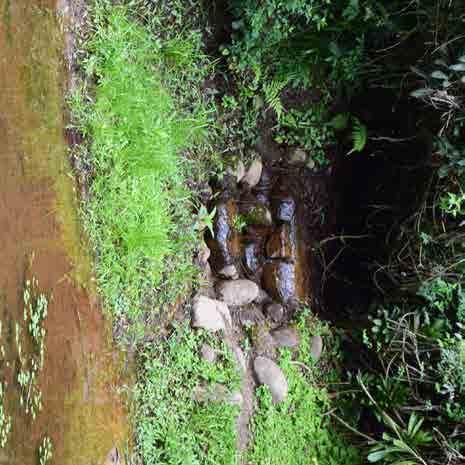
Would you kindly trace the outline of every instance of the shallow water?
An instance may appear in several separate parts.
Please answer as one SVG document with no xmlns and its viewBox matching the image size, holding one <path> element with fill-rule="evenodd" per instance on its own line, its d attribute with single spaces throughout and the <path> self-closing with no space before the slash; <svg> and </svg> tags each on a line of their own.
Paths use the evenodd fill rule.
<svg viewBox="0 0 465 465">
<path fill-rule="evenodd" d="M 54 12 L 54 0 L 0 0 L 0 256 L 0 318 L 2 323 L 0 365 L 0 381 L 7 385 L 2 404 L 7 416 L 11 417 L 12 428 L 6 446 L 0 449 L 0 464 L 35 465 L 38 461 L 38 449 L 43 437 L 50 436 L 55 454 L 49 464 L 95 465 L 105 463 L 108 452 L 115 446 L 122 450 L 128 435 L 126 412 L 119 390 L 129 379 L 122 356 L 112 348 L 109 328 L 103 318 L 94 286 L 88 249 L 79 226 L 75 185 L 69 164 L 64 132 L 63 99 L 66 67 L 63 58 L 64 42 L 60 18 Z M 44 323 L 46 331 L 44 366 L 38 378 L 38 386 L 42 394 L 43 407 L 34 421 L 19 404 L 20 391 L 17 379 L 20 363 L 15 328 L 17 324 L 24 327 L 21 334 L 23 358 L 31 355 L 34 350 L 23 322 L 23 296 L 26 279 L 37 278 L 39 290 L 49 299 L 48 315 Z"/>
</svg>

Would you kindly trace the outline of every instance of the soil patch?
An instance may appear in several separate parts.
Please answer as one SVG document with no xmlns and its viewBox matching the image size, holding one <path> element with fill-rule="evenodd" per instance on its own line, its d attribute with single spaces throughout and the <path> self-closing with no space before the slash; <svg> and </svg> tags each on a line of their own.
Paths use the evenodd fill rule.
<svg viewBox="0 0 465 465">
<path fill-rule="evenodd" d="M 125 409 L 116 388 L 124 381 L 121 355 L 112 348 L 110 332 L 101 312 L 95 290 L 87 244 L 81 233 L 77 211 L 76 188 L 67 158 L 68 150 L 64 136 L 63 93 L 67 81 L 63 59 L 64 41 L 61 24 L 54 9 L 55 2 L 21 0 L 12 2 L 5 0 L 1 3 L 0 44 L 4 58 L 0 64 L 0 81 L 4 90 L 0 96 L 0 150 L 2 161 L 0 176 L 0 236 L 2 244 L 0 276 L 1 310 L 5 355 L 0 366 L 0 378 L 7 383 L 5 410 L 12 418 L 12 433 L 6 448 L 0 455 L 0 463 L 24 465 L 36 463 L 38 448 L 44 436 L 50 436 L 54 449 L 53 464 L 94 464 L 103 463 L 112 446 L 122 447 L 127 439 L 128 429 Z M 46 320 L 45 361 L 38 384 L 42 394 L 43 408 L 34 422 L 19 405 L 17 377 L 18 371 L 18 357 L 14 326 L 23 318 L 23 293 L 26 280 L 36 278 L 40 289 L 49 299 L 48 316 Z"/>
</svg>

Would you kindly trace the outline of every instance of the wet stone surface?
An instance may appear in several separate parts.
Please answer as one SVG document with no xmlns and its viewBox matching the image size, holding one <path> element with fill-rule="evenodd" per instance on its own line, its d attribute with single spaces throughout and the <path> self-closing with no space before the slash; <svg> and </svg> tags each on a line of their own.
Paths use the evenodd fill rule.
<svg viewBox="0 0 465 465">
<path fill-rule="evenodd" d="M 216 203 L 217 212 L 214 224 L 214 238 L 207 236 L 207 242 L 212 252 L 210 260 L 213 270 L 223 278 L 234 279 L 245 277 L 257 283 L 274 300 L 281 303 L 305 301 L 310 292 L 309 276 L 310 272 L 307 251 L 309 247 L 305 241 L 306 233 L 306 226 L 299 215 L 298 205 L 305 205 L 296 201 L 297 190 L 288 187 L 286 175 L 273 173 L 273 168 L 263 167 L 260 178 L 257 183 L 258 164 L 254 164 L 253 189 L 249 183 L 241 183 L 230 191 L 219 192 L 219 197 L 223 199 L 229 197 L 227 201 L 221 200 Z M 228 271 L 232 269 L 231 265 L 235 265 L 236 273 L 224 273 L 225 267 Z"/>
<path fill-rule="evenodd" d="M 263 271 L 262 283 L 265 290 L 275 299 L 280 302 L 287 303 L 296 298 L 296 281 L 295 264 L 293 263 L 280 260 L 272 260 L 265 263 Z"/>
</svg>

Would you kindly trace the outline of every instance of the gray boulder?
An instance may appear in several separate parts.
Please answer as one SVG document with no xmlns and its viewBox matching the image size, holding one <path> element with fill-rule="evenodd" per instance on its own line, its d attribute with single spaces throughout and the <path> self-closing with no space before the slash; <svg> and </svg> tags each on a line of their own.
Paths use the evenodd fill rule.
<svg viewBox="0 0 465 465">
<path fill-rule="evenodd" d="M 254 360 L 254 370 L 259 383 L 267 386 L 270 390 L 272 398 L 274 403 L 282 402 L 286 397 L 288 393 L 288 383 L 282 371 L 276 363 L 268 358 L 259 356 Z"/>
<path fill-rule="evenodd" d="M 315 361 L 319 360 L 322 354 L 323 348 L 323 340 L 321 336 L 317 335 L 318 336 L 313 336 L 311 339 L 311 349 L 310 351 L 312 356 Z"/>
<path fill-rule="evenodd" d="M 228 306 L 223 302 L 203 296 L 199 296 L 195 298 L 193 305 L 192 322 L 192 327 L 206 329 L 214 332 L 226 329 L 225 328 L 227 322 L 230 326 L 232 323 L 231 317 Z"/>
<path fill-rule="evenodd" d="M 238 279 L 240 280 L 228 281 L 222 281 L 217 287 L 217 293 L 220 300 L 231 306 L 240 306 L 249 304 L 257 298 L 259 294 L 259 287 L 252 281 L 244 279 Z"/>
<path fill-rule="evenodd" d="M 278 347 L 282 347 L 289 348 L 293 349 L 299 347 L 300 340 L 298 331 L 294 328 L 281 328 L 272 332 L 272 336 L 275 344 Z"/>
</svg>

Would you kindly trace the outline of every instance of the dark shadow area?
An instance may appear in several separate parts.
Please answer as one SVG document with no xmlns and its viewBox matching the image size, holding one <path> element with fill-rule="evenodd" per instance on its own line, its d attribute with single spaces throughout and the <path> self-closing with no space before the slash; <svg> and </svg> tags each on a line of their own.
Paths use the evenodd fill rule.
<svg viewBox="0 0 465 465">
<path fill-rule="evenodd" d="M 350 112 L 358 117 L 368 128 L 368 141 L 363 152 L 346 155 L 348 148 L 338 155 L 330 180 L 331 202 L 329 208 L 332 233 L 322 244 L 320 251 L 322 259 L 322 291 L 326 318 L 339 320 L 363 318 L 375 294 L 389 292 L 394 285 L 382 271 L 382 267 L 398 244 L 397 240 L 403 221 L 415 212 L 423 200 L 432 174 L 430 162 L 431 154 L 431 141 L 424 123 L 425 114 L 408 100 L 398 101 L 392 93 L 383 89 L 373 89 L 353 100 Z"/>
</svg>

